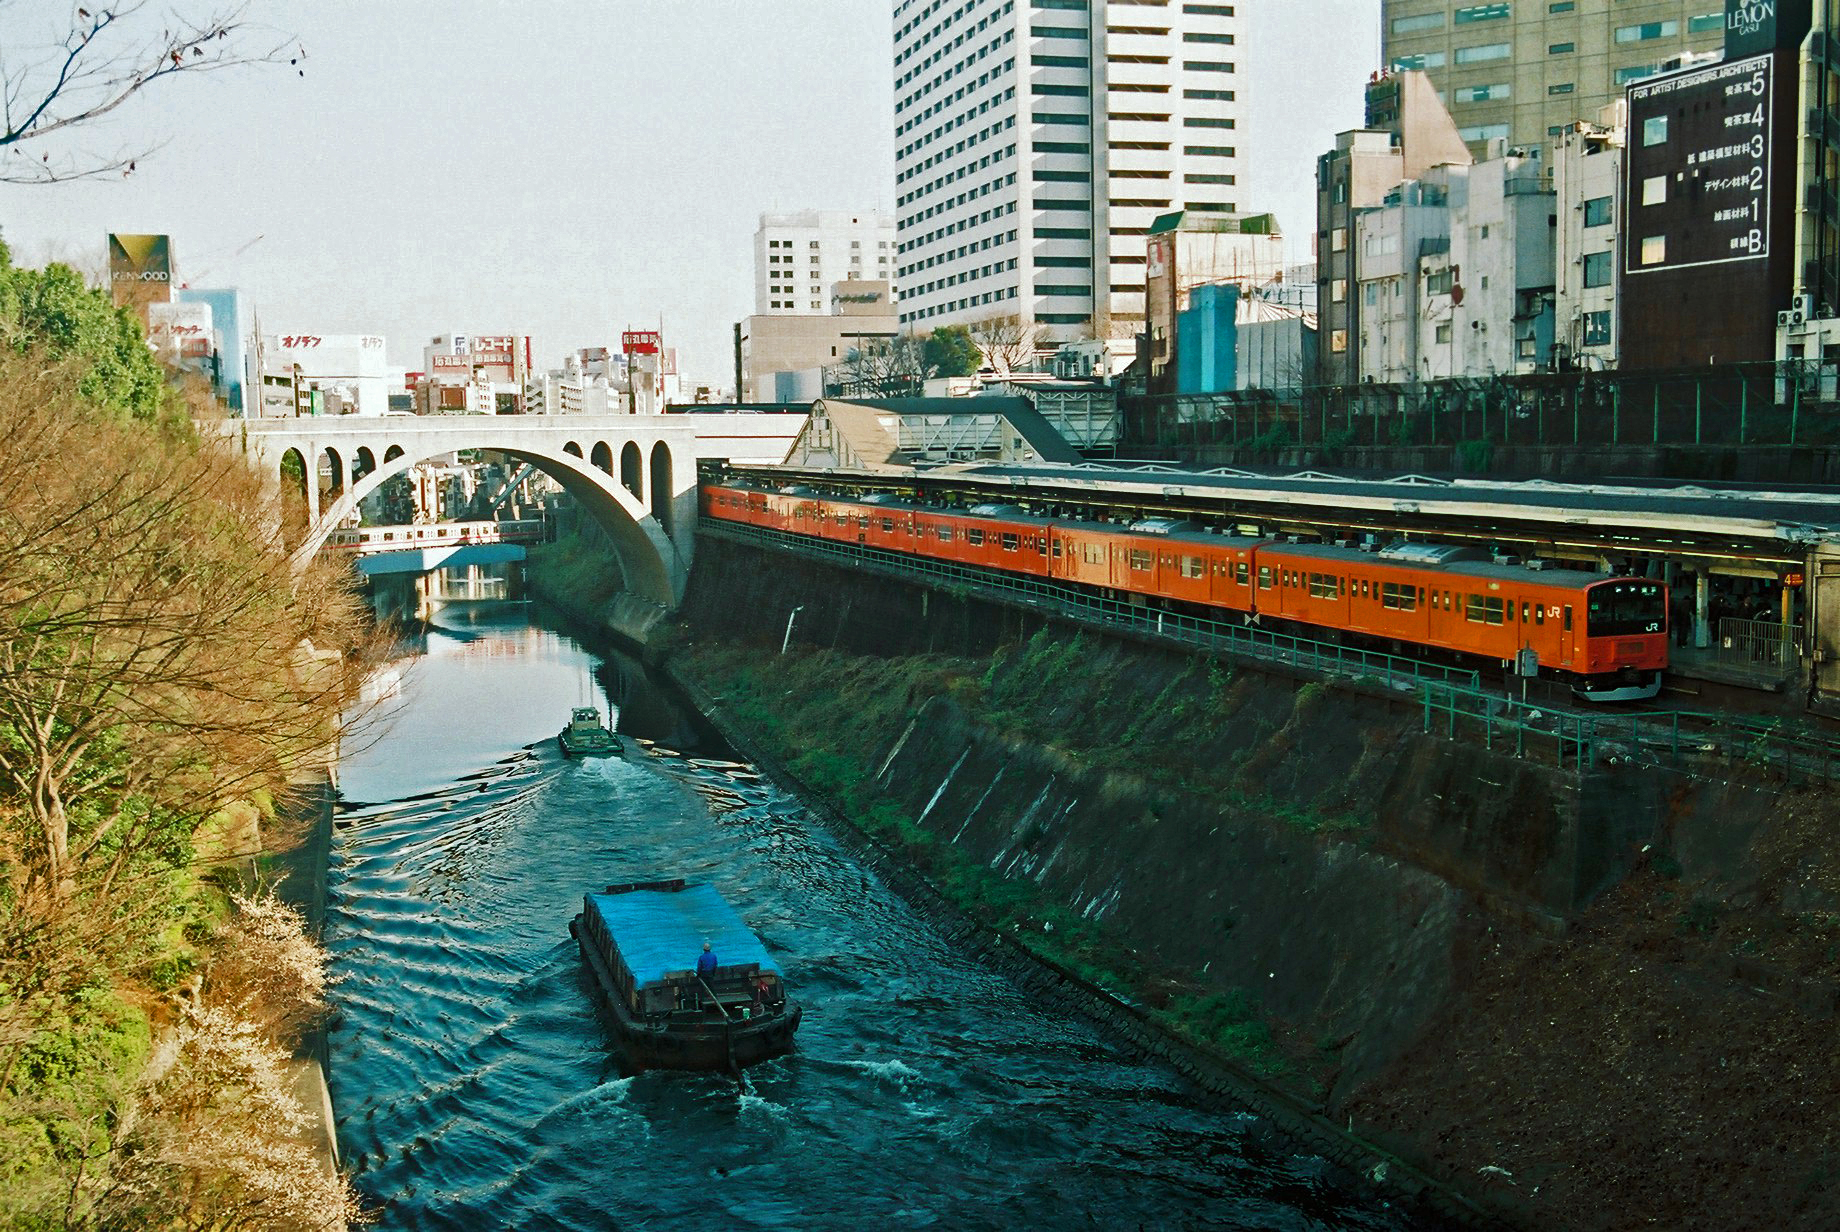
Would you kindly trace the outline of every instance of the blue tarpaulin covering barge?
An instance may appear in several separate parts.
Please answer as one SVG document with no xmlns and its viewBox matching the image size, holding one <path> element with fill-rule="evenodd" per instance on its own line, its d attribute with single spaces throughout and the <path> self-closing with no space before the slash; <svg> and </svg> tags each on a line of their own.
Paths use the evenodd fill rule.
<svg viewBox="0 0 1840 1232">
<path fill-rule="evenodd" d="M 583 911 L 571 925 L 623 1048 L 637 1065 L 695 1069 L 736 1068 L 789 1050 L 802 1011 L 787 998 L 781 971 L 759 940 L 713 886 L 672 881 L 610 885 L 604 892 L 585 895 Z M 706 942 L 718 962 L 714 971 L 699 977 L 695 966 Z"/>
</svg>

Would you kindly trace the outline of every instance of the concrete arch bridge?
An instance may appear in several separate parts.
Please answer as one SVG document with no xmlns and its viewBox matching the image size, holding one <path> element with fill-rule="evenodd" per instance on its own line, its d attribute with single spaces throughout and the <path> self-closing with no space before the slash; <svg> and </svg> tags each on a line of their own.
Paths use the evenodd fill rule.
<svg viewBox="0 0 1840 1232">
<path fill-rule="evenodd" d="M 293 560 L 301 568 L 381 484 L 421 463 L 466 450 L 488 450 L 529 465 L 556 480 L 606 532 L 616 551 L 626 592 L 669 610 L 683 595 L 693 549 L 698 463 L 722 458 L 740 463 L 777 463 L 784 456 L 804 419 L 797 415 L 685 413 L 664 415 L 432 416 L 351 416 L 228 420 L 221 428 L 278 491 L 291 482 L 290 468 L 304 477 L 309 529 Z"/>
</svg>

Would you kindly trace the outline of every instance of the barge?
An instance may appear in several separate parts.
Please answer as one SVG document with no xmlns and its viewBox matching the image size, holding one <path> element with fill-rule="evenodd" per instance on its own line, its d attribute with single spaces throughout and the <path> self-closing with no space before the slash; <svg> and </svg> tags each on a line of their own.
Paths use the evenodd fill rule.
<svg viewBox="0 0 1840 1232">
<path fill-rule="evenodd" d="M 713 886 L 673 880 L 619 884 L 584 896 L 583 909 L 569 926 L 619 1045 L 636 1067 L 699 1070 L 734 1070 L 790 1051 L 803 1011 L 787 996 L 782 974 L 761 943 Z M 716 960 L 713 970 L 700 975 L 696 967 L 706 944 Z"/>
<path fill-rule="evenodd" d="M 572 710 L 569 723 L 558 735 L 558 746 L 565 757 L 608 755 L 621 755 L 623 751 L 618 738 L 602 723 L 598 711 L 592 707 L 579 707 Z"/>
</svg>

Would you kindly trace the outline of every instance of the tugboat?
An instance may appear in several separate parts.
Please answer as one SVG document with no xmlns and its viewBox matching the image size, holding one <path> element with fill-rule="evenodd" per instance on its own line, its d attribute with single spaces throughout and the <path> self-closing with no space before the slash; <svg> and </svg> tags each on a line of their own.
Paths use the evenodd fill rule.
<svg viewBox="0 0 1840 1232">
<path fill-rule="evenodd" d="M 790 1051 L 803 1012 L 787 995 L 780 971 L 759 940 L 712 886 L 672 880 L 612 885 L 584 896 L 583 910 L 569 925 L 621 1048 L 638 1068 L 731 1071 Z M 713 956 L 713 969 L 698 973 L 698 956 L 706 951 Z"/>
<path fill-rule="evenodd" d="M 602 723 L 598 711 L 592 707 L 577 707 L 572 710 L 570 721 L 558 735 L 558 744 L 564 757 L 574 757 L 622 754 L 622 748 L 618 738 Z"/>
</svg>

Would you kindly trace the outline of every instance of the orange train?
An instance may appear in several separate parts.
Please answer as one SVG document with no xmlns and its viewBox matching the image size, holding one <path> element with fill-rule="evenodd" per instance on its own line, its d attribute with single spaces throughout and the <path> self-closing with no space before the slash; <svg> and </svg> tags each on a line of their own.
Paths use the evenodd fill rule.
<svg viewBox="0 0 1840 1232">
<path fill-rule="evenodd" d="M 1008 504 L 950 510 L 908 503 L 886 493 L 838 498 L 797 488 L 774 491 L 730 483 L 703 487 L 704 517 L 1057 581 L 1098 591 L 1137 594 L 1214 615 L 1231 613 L 1512 664 L 1525 650 L 1536 654 L 1541 675 L 1567 681 L 1580 696 L 1608 702 L 1654 697 L 1668 660 L 1668 595 L 1658 580 L 1482 560 L 1474 548 L 1404 542 L 1376 552 L 1326 544 L 1302 544 L 1209 531 L 1187 522 L 1152 519 L 1125 526 L 1036 516 Z"/>
</svg>

